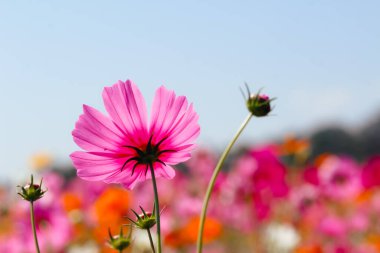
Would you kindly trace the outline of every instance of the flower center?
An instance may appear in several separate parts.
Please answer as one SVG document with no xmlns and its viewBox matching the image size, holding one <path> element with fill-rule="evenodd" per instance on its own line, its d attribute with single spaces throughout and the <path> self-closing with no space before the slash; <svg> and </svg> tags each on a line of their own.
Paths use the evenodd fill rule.
<svg viewBox="0 0 380 253">
<path fill-rule="evenodd" d="M 131 157 L 132 158 L 127 159 L 121 168 L 122 172 L 124 168 L 129 162 L 134 162 L 134 167 L 133 165 L 131 176 L 134 172 L 137 166 L 141 164 L 142 165 L 146 165 L 145 176 L 148 170 L 148 166 L 154 166 L 152 165 L 156 162 L 162 163 L 160 164 L 166 165 L 163 161 L 159 159 L 160 155 L 166 152 L 174 152 L 174 150 L 160 150 L 160 145 L 168 138 L 166 137 L 161 140 L 156 144 L 152 144 L 152 137 L 154 136 L 151 136 L 146 146 L 145 150 L 139 148 L 134 146 L 128 146 L 130 145 L 122 146 L 132 149 L 136 151 L 136 152 L 135 156 Z"/>
<path fill-rule="evenodd" d="M 342 184 L 346 183 L 347 179 L 348 180 L 347 176 L 342 173 L 337 173 L 333 176 L 332 181 L 332 182 L 338 184 Z"/>
</svg>

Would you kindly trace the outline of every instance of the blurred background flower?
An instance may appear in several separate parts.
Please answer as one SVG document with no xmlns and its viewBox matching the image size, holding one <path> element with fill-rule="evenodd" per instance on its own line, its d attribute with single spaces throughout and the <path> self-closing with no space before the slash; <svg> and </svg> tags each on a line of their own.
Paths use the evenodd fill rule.
<svg viewBox="0 0 380 253">
<path fill-rule="evenodd" d="M 236 150 L 229 159 L 217 183 L 211 202 L 205 229 L 205 252 L 328 252 L 380 252 L 379 239 L 380 186 L 376 180 L 378 165 L 378 156 L 358 160 L 346 153 L 323 153 L 317 156 L 313 152 L 313 141 L 310 141 L 310 150 L 302 161 L 295 159 L 289 159 L 289 152 L 283 152 L 283 145 L 289 145 L 289 138 L 284 136 L 284 140 L 260 146 L 246 146 Z M 53 159 L 48 168 L 38 171 L 37 177 L 44 177 L 44 183 L 49 190 L 44 197 L 35 203 L 37 230 L 43 252 L 113 252 L 106 244 L 108 227 L 117 232 L 122 224 L 126 230 L 130 229 L 127 217 L 134 217 L 131 209 L 139 210 L 140 204 L 146 211 L 153 211 L 153 198 L 150 184 L 139 184 L 134 191 L 127 191 L 119 186 L 84 181 L 76 176 L 74 168 L 57 166 Z M 194 252 L 203 194 L 217 157 L 217 151 L 205 147 L 201 147 L 193 153 L 193 158 L 177 167 L 177 176 L 172 180 L 158 179 L 158 185 L 162 208 L 162 228 L 165 252 Z M 13 187 L 2 186 L 0 193 L 1 202 L 0 252 L 33 252 L 34 248 L 29 219 L 28 206 L 14 194 Z M 128 252 L 150 252 L 150 246 L 145 232 L 134 229 L 132 236 L 132 245 Z M 303 138 L 294 142 L 309 142 Z"/>
</svg>

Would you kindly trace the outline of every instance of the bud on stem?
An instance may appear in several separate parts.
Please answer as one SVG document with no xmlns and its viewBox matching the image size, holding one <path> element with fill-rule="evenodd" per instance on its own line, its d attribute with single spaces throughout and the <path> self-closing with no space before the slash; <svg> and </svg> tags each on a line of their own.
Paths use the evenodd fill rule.
<svg viewBox="0 0 380 253">
<path fill-rule="evenodd" d="M 25 200 L 30 201 L 28 202 L 33 202 L 43 197 L 46 192 L 46 189 L 44 192 L 42 189 L 42 177 L 39 186 L 38 184 L 34 184 L 33 179 L 33 175 L 31 175 L 31 181 L 30 183 L 25 185 L 26 186 L 17 186 L 21 188 L 21 192 L 18 192 L 19 195 Z"/>
<path fill-rule="evenodd" d="M 246 101 L 246 104 L 247 108 L 252 115 L 257 117 L 261 117 L 266 116 L 270 113 L 272 109 L 270 103 L 275 99 L 270 99 L 267 95 L 261 94 L 260 95 L 260 91 L 256 94 L 251 93 L 249 88 L 247 84 L 245 84 L 246 86 L 247 94 L 246 94 L 242 91 L 243 96 Z"/>
<path fill-rule="evenodd" d="M 123 230 L 121 226 L 119 235 L 117 235 L 113 236 L 110 228 L 108 229 L 109 235 L 108 245 L 112 248 L 120 252 L 121 252 L 125 249 L 128 248 L 131 243 L 131 236 L 132 230 L 131 228 L 129 234 L 127 237 L 123 235 Z"/>
<path fill-rule="evenodd" d="M 35 201 L 43 197 L 47 190 L 43 191 L 42 188 L 42 177 L 39 186 L 38 184 L 34 184 L 33 179 L 33 175 L 31 175 L 31 179 L 30 183 L 25 185 L 26 186 L 17 186 L 21 188 L 21 192 L 17 193 L 25 200 L 30 202 L 30 214 L 33 233 L 35 243 L 36 251 L 37 253 L 41 253 L 40 252 L 37 235 L 36 230 L 35 220 L 34 213 L 34 201 Z"/>
</svg>

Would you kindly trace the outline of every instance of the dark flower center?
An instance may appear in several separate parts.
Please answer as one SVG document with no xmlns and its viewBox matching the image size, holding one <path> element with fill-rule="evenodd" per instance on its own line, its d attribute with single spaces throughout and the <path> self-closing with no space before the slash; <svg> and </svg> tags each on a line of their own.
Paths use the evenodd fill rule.
<svg viewBox="0 0 380 253">
<path fill-rule="evenodd" d="M 137 147 L 133 146 L 128 146 L 130 145 L 123 146 L 134 150 L 136 151 L 136 155 L 126 160 L 121 169 L 122 172 L 124 168 L 129 162 L 134 162 L 134 166 L 133 166 L 131 175 L 133 175 L 135 170 L 138 165 L 146 165 L 145 176 L 148 170 L 148 166 L 154 166 L 152 165 L 156 162 L 162 163 L 160 164 L 166 165 L 163 161 L 159 159 L 160 155 L 166 152 L 174 152 L 174 150 L 160 150 L 160 145 L 168 138 L 166 137 L 161 140 L 156 144 L 152 144 L 152 137 L 154 136 L 151 136 L 146 146 L 145 150 L 143 150 Z"/>
<path fill-rule="evenodd" d="M 333 176 L 332 181 L 332 182 L 338 184 L 342 184 L 346 183 L 346 182 L 348 179 L 346 175 L 342 173 L 337 173 Z"/>
</svg>

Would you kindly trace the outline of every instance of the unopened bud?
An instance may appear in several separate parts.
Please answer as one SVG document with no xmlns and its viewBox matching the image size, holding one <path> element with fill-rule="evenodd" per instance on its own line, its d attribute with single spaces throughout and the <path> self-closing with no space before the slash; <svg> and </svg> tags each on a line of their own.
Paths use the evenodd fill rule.
<svg viewBox="0 0 380 253">
<path fill-rule="evenodd" d="M 270 103 L 275 99 L 271 99 L 266 95 L 258 93 L 256 94 L 251 94 L 251 93 L 247 84 L 246 83 L 246 88 L 248 93 L 247 98 L 245 94 L 243 94 L 243 95 L 246 100 L 246 104 L 247 108 L 252 114 L 253 115 L 257 117 L 262 117 L 268 115 L 271 111 L 272 109 Z"/>
<path fill-rule="evenodd" d="M 136 220 L 131 220 L 133 219 L 128 218 L 135 226 L 141 229 L 149 229 L 153 227 L 156 224 L 155 209 L 153 209 L 153 212 L 146 212 L 140 205 L 140 208 L 142 212 L 142 214 L 136 214 L 138 213 L 133 210 L 132 211 L 135 215 L 136 216 Z"/>
<path fill-rule="evenodd" d="M 31 181 L 30 183 L 25 185 L 26 186 L 18 186 L 21 188 L 21 192 L 18 192 L 19 195 L 24 199 L 30 202 L 33 202 L 41 198 L 42 198 L 46 191 L 42 190 L 42 180 L 41 178 L 40 184 L 34 184 L 33 179 L 33 175 L 31 175 Z"/>
<path fill-rule="evenodd" d="M 255 116 L 260 117 L 268 115 L 271 110 L 270 101 L 271 101 L 267 95 L 263 95 L 262 93 L 261 95 L 257 94 L 259 95 L 251 95 L 249 99 L 247 101 L 247 107 L 250 112 Z"/>
<path fill-rule="evenodd" d="M 121 252 L 128 247 L 131 243 L 131 229 L 128 236 L 124 236 L 123 233 L 122 227 L 121 226 L 119 235 L 117 235 L 113 236 L 109 227 L 108 233 L 109 231 L 109 236 L 108 245 L 112 248 Z"/>
</svg>

